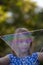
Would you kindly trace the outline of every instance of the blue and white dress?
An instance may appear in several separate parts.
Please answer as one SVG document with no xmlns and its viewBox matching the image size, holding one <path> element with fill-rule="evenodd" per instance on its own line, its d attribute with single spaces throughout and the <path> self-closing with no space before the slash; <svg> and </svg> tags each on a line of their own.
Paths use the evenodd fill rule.
<svg viewBox="0 0 43 65">
<path fill-rule="evenodd" d="M 36 53 L 34 53 L 30 56 L 28 56 L 21 58 L 18 57 L 13 55 L 14 54 L 9 54 L 9 57 L 10 61 L 9 65 L 39 65 L 38 56 L 38 54 Z"/>
</svg>

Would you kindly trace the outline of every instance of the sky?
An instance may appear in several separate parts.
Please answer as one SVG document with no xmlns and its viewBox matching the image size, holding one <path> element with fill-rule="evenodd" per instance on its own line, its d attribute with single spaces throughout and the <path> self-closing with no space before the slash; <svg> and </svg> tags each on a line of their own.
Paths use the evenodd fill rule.
<svg viewBox="0 0 43 65">
<path fill-rule="evenodd" d="M 43 8 L 43 0 L 31 0 L 37 2 L 37 4 L 38 6 Z"/>
</svg>

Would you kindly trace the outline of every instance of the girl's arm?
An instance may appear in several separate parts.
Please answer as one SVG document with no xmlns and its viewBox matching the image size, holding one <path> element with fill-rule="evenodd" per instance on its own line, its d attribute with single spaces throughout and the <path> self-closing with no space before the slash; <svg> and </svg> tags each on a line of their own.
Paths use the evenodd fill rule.
<svg viewBox="0 0 43 65">
<path fill-rule="evenodd" d="M 43 62 L 43 52 L 38 52 L 38 60 Z"/>
<path fill-rule="evenodd" d="M 9 57 L 7 56 L 0 58 L 0 65 L 9 65 Z"/>
</svg>

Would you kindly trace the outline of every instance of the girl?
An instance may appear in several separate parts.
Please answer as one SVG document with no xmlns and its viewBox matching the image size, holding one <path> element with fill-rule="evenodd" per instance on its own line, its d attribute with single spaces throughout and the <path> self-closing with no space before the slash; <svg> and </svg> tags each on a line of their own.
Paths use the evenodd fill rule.
<svg viewBox="0 0 43 65">
<path fill-rule="evenodd" d="M 13 40 L 10 41 L 12 42 L 8 42 L 9 44 L 8 45 L 12 48 L 13 52 L 12 54 L 9 54 L 1 58 L 0 59 L 0 65 L 39 65 L 40 61 L 43 61 L 43 52 L 40 52 L 32 53 L 33 49 L 33 44 L 34 46 L 33 41 L 34 43 L 33 38 L 31 32 L 30 32 L 25 28 L 18 28 L 15 32 L 15 34 L 13 34 Z M 3 38 L 4 40 L 4 37 Z M 5 39 L 6 39 L 6 38 L 5 37 Z M 16 53 L 16 54 L 15 55 L 15 53 Z"/>
</svg>

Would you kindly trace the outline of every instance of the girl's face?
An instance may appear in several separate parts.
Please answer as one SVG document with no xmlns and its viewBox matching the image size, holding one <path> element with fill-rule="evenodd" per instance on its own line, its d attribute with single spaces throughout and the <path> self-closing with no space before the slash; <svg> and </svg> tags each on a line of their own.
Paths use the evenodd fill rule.
<svg viewBox="0 0 43 65">
<path fill-rule="evenodd" d="M 17 37 L 17 42 L 16 42 L 18 46 L 19 50 L 19 51 L 23 52 L 27 52 L 29 50 L 31 41 L 31 38 L 29 38 L 21 33 L 21 35 L 20 33 L 18 39 Z"/>
</svg>

